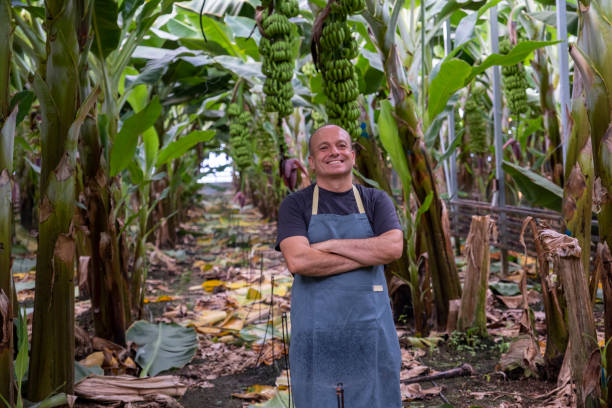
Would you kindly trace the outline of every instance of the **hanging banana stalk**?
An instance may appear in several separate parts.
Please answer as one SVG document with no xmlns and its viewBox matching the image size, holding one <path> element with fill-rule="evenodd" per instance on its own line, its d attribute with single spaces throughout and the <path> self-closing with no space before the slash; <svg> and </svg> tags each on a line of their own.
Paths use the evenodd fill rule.
<svg viewBox="0 0 612 408">
<path fill-rule="evenodd" d="M 13 293 L 11 269 L 12 206 L 12 192 L 13 150 L 17 110 L 10 113 L 10 80 L 13 25 L 11 15 L 11 5 L 9 0 L 0 0 L 0 38 L 4 39 L 0 41 L 0 394 L 10 406 L 14 403 L 13 342 Z"/>
<path fill-rule="evenodd" d="M 313 25 L 312 50 L 313 61 L 322 74 L 324 92 L 327 97 L 326 108 L 329 121 L 343 128 L 355 139 L 361 135 L 361 129 L 358 120 L 360 116 L 360 109 L 357 100 L 359 89 L 357 77 L 352 60 L 359 55 L 358 45 L 353 36 L 347 21 L 348 16 L 360 12 L 365 6 L 364 0 L 331 0 L 318 16 Z"/>
<path fill-rule="evenodd" d="M 261 23 L 260 29 L 262 36 L 259 47 L 260 53 L 263 57 L 262 71 L 266 76 L 263 88 L 265 95 L 265 109 L 269 112 L 278 112 L 280 118 L 287 116 L 294 110 L 291 100 L 293 94 L 293 89 L 291 82 L 295 65 L 295 57 L 293 49 L 293 43 L 298 37 L 297 26 L 289 21 L 289 18 L 295 17 L 299 12 L 299 4 L 297 0 L 278 0 L 274 3 L 270 0 L 262 2 Z"/>
<path fill-rule="evenodd" d="M 232 103 L 228 106 L 227 113 L 229 122 L 230 120 L 229 131 L 230 137 L 229 141 L 230 145 L 230 153 L 239 171 L 241 172 L 250 167 L 253 161 L 253 155 L 250 146 L 250 142 L 249 138 L 251 130 L 251 114 L 247 111 L 243 111 L 237 103 Z"/>
<path fill-rule="evenodd" d="M 488 110 L 485 106 L 484 99 L 486 95 L 485 89 L 481 86 L 475 84 L 470 90 L 464 106 L 464 123 L 465 131 L 463 135 L 466 142 L 467 151 L 474 154 L 472 158 L 467 158 L 473 171 L 473 177 L 476 182 L 481 201 L 486 199 L 486 183 L 483 177 L 486 177 L 486 158 L 483 156 L 487 153 L 489 144 L 488 135 L 488 126 L 486 113 Z"/>
<path fill-rule="evenodd" d="M 519 63 L 514 65 L 505 65 L 501 67 L 503 91 L 510 114 L 515 117 L 515 138 L 518 136 L 520 114 L 527 112 L 527 95 L 526 91 L 528 84 L 525 75 L 523 64 Z M 508 37 L 504 37 L 499 44 L 499 50 L 500 54 L 507 54 L 512 50 L 513 46 Z"/>
</svg>

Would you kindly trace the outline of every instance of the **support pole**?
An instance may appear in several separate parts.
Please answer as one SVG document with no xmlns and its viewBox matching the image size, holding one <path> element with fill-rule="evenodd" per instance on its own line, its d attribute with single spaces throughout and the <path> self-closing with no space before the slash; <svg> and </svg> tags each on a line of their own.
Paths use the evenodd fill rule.
<svg viewBox="0 0 612 408">
<path fill-rule="evenodd" d="M 570 107 L 569 72 L 568 54 L 567 31 L 566 0 L 556 0 L 557 36 L 557 40 L 561 41 L 558 45 L 559 62 L 560 94 L 561 120 L 562 139 L 561 141 L 562 145 L 564 174 L 569 136 L 568 118 Z"/>
<path fill-rule="evenodd" d="M 449 195 L 449 201 L 451 202 L 457 198 L 457 192 L 458 188 L 457 183 L 456 151 L 453 151 L 448 159 L 444 163 Z M 454 111 L 448 113 L 448 145 L 444 147 L 444 140 L 442 135 L 440 135 L 441 143 L 444 150 L 452 145 L 452 143 L 456 136 L 455 131 L 455 122 Z M 444 38 L 445 36 L 444 44 L 445 56 L 448 56 L 452 49 L 451 40 L 451 27 L 450 18 L 447 18 L 444 27 Z"/>
<path fill-rule="evenodd" d="M 494 129 L 495 164 L 497 188 L 496 197 L 493 204 L 498 207 L 505 207 L 505 190 L 504 173 L 502 168 L 503 154 L 503 139 L 501 121 L 502 108 L 501 91 L 501 75 L 499 66 L 492 66 L 493 80 L 493 91 Z M 499 42 L 497 5 L 490 8 L 490 27 L 491 49 L 492 53 L 498 53 L 499 49 Z M 500 235 L 500 242 L 503 248 L 505 243 L 505 213 L 501 212 L 499 218 L 499 223 L 498 227 Z M 505 276 L 508 272 L 508 258 L 507 249 L 502 249 L 502 272 Z"/>
</svg>

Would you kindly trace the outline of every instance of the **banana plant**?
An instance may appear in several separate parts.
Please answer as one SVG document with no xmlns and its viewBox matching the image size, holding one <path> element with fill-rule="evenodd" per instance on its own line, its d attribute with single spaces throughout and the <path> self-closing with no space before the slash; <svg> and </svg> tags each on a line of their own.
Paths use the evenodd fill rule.
<svg viewBox="0 0 612 408">
<path fill-rule="evenodd" d="M 158 171 L 163 167 L 167 169 L 174 159 L 178 159 L 196 144 L 211 140 L 215 132 L 211 130 L 195 130 L 175 140 L 166 141 L 160 150 L 160 135 L 165 133 L 163 126 L 166 117 L 162 113 L 163 109 L 158 96 L 154 96 L 147 104 L 149 93 L 145 85 L 138 85 L 146 88 L 134 87 L 126 97 L 134 111 L 133 115 L 123 121 L 117 140 L 110 153 L 110 176 L 115 177 L 125 170 L 128 171 L 133 188 L 137 193 L 138 207 L 130 209 L 126 195 L 133 189 L 127 189 L 121 200 L 128 212 L 123 230 L 130 228 L 132 221 L 137 221 L 134 234 L 136 243 L 133 262 L 134 266 L 130 283 L 133 312 L 141 317 L 144 298 L 144 284 L 148 272 L 146 250 L 147 237 L 159 226 L 162 220 L 158 221 L 152 228 L 149 224 L 151 214 L 159 202 L 165 199 L 169 191 L 169 186 L 151 199 L 152 191 L 151 187 L 154 182 L 166 177 L 165 172 Z M 157 132 L 154 124 L 162 122 L 161 132 Z M 167 219 L 175 214 L 166 214 Z"/>
<path fill-rule="evenodd" d="M 39 401 L 58 389 L 71 393 L 73 384 L 74 368 L 74 283 L 75 247 L 72 219 L 75 212 L 75 178 L 77 141 L 81 125 L 97 100 L 98 91 L 93 91 L 79 108 L 77 102 L 80 73 L 75 62 L 79 60 L 80 49 L 75 24 L 80 9 L 76 1 L 48 1 L 46 5 L 47 59 L 45 69 L 35 75 L 33 86 L 41 106 L 43 121 L 41 137 L 42 145 L 40 222 L 39 227 L 39 242 L 37 254 L 35 298 L 32 337 L 32 350 L 29 373 L 28 392 L 29 399 Z M 49 313 L 56 318 L 49 319 Z"/>
<path fill-rule="evenodd" d="M 406 24 L 399 16 L 404 2 L 397 1 L 391 11 L 391 2 L 380 3 L 373 1 L 366 1 L 367 7 L 364 14 L 372 34 L 372 39 L 379 51 L 394 106 L 394 114 L 397 119 L 398 132 L 402 147 L 402 151 L 407 160 L 409 172 L 413 175 L 408 181 L 419 205 L 423 205 L 429 196 L 431 201 L 428 209 L 421 218 L 422 225 L 426 239 L 427 251 L 429 255 L 431 272 L 437 316 L 437 323 L 439 327 L 445 326 L 448 314 L 448 300 L 461 298 L 461 290 L 458 276 L 450 244 L 450 237 L 443 227 L 443 206 L 436 185 L 431 157 L 423 142 L 422 125 L 417 117 L 417 110 L 414 99 L 406 91 L 411 88 L 404 72 L 399 50 L 401 46 L 396 40 L 396 32 L 399 20 Z M 431 97 L 434 89 L 430 89 Z"/>
<path fill-rule="evenodd" d="M 8 404 L 13 404 L 15 400 L 14 391 L 13 352 L 13 331 L 12 327 L 13 317 L 13 287 L 11 271 L 12 219 L 13 203 L 12 199 L 13 149 L 16 124 L 17 109 L 10 111 L 10 85 L 13 23 L 11 16 L 11 6 L 9 0 L 0 0 L 0 37 L 6 39 L 0 43 L 0 320 L 1 324 L 0 331 L 4 334 L 0 336 L 0 394 Z"/>
<path fill-rule="evenodd" d="M 566 172 L 574 173 L 574 183 L 567 186 L 568 193 L 566 197 L 577 196 L 582 189 L 582 195 L 587 195 L 591 184 L 593 189 L 593 209 L 598 218 L 600 242 L 612 249 L 612 134 L 609 128 L 611 120 L 612 94 L 610 93 L 612 78 L 611 52 L 607 45 L 612 39 L 612 2 L 599 0 L 586 1 L 582 0 L 579 4 L 579 22 L 577 42 L 570 47 L 570 55 L 574 61 L 576 69 L 574 91 L 578 87 L 579 92 L 573 94 L 572 110 L 580 120 L 575 122 L 572 136 L 576 132 L 568 150 L 568 158 L 571 151 L 576 163 L 571 169 L 566 167 Z M 605 321 L 606 341 L 612 337 L 612 314 L 609 307 L 612 300 L 605 298 L 606 312 Z M 585 209 L 581 219 L 585 229 L 590 219 L 590 212 Z M 612 350 L 606 349 L 606 367 L 612 367 Z M 589 166 L 592 159 L 593 177 L 588 177 Z M 592 152 L 587 150 L 589 136 Z M 610 375 L 606 381 L 609 389 L 611 384 Z M 583 203 L 579 202 L 581 206 L 576 206 L 576 211 L 580 211 Z M 568 183 L 573 179 L 570 173 Z M 610 263 L 609 258 L 602 261 Z M 582 249 L 588 245 L 585 241 Z"/>
</svg>

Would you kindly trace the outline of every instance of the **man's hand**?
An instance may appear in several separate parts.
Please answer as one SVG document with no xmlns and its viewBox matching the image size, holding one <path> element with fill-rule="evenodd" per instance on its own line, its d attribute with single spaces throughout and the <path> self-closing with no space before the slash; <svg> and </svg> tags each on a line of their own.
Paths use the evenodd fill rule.
<svg viewBox="0 0 612 408">
<path fill-rule="evenodd" d="M 319 277 L 335 275 L 371 265 L 360 263 L 347 257 L 326 252 L 311 247 L 307 238 L 302 236 L 294 236 L 283 239 L 280 243 L 280 247 L 289 269 L 292 273 L 306 276 Z"/>
<path fill-rule="evenodd" d="M 403 232 L 397 229 L 393 229 L 375 237 L 363 239 L 334 239 L 321 242 L 312 245 L 311 248 L 331 254 L 338 255 L 352 260 L 363 265 L 381 265 L 389 263 L 401 257 L 403 250 Z"/>
</svg>

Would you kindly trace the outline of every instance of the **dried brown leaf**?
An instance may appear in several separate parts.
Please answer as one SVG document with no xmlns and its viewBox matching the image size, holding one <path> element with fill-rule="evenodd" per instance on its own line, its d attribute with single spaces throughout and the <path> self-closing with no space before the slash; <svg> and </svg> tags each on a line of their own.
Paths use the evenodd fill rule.
<svg viewBox="0 0 612 408">
<path fill-rule="evenodd" d="M 145 401 L 147 397 L 151 397 L 155 398 L 159 395 L 163 395 L 171 397 L 179 397 L 183 395 L 187 388 L 180 380 L 179 377 L 171 376 L 161 376 L 146 378 L 139 378 L 128 376 L 90 376 L 75 384 L 74 391 L 77 396 L 96 401 L 119 402 L 138 402 Z"/>
</svg>

